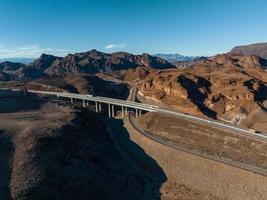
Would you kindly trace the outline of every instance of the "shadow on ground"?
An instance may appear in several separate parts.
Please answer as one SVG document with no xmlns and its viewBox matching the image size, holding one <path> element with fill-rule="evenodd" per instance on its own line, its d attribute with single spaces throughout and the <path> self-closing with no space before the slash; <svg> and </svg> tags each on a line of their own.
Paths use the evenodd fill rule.
<svg viewBox="0 0 267 200">
<path fill-rule="evenodd" d="M 12 155 L 14 150 L 13 147 L 12 143 L 8 137 L 6 136 L 2 130 L 0 130 L 0 199 L 3 200 L 9 200 L 11 199 L 10 195 L 9 184 L 11 171 L 10 169 L 11 155 Z"/>
<path fill-rule="evenodd" d="M 138 173 L 144 176 L 147 180 L 147 199 L 160 199 L 161 196 L 160 189 L 162 185 L 167 179 L 167 178 L 163 170 L 154 159 L 147 155 L 145 151 L 137 144 L 130 139 L 130 136 L 126 128 L 125 128 L 122 120 L 111 119 L 108 121 L 109 131 L 118 148 L 123 156 Z"/>
</svg>

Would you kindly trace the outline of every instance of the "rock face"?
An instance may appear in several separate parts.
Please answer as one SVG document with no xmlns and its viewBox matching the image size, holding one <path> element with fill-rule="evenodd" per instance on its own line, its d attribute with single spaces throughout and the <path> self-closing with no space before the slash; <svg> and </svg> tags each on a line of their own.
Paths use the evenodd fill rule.
<svg viewBox="0 0 267 200">
<path fill-rule="evenodd" d="M 161 71 L 156 71 L 150 72 L 141 85 L 139 90 L 140 96 L 149 97 L 162 103 L 175 108 L 181 111 L 197 115 L 208 116 L 213 118 L 217 118 L 239 124 L 245 123 L 253 127 L 257 121 L 244 121 L 248 118 L 253 118 L 252 115 L 259 115 L 265 113 L 264 104 L 267 98 L 267 73 L 261 63 L 262 59 L 256 56 L 242 56 L 223 54 L 198 62 L 193 68 L 180 69 Z M 265 123 L 267 124 L 267 119 Z"/>
<path fill-rule="evenodd" d="M 254 55 L 267 59 L 267 43 L 258 43 L 254 44 L 248 45 L 234 47 L 231 51 L 231 53 L 237 54 L 248 55 Z"/>
</svg>

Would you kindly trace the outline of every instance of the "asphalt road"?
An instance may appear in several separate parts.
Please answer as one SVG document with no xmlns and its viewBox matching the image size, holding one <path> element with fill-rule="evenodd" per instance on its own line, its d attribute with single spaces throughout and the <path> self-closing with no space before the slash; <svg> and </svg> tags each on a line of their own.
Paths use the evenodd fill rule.
<svg viewBox="0 0 267 200">
<path fill-rule="evenodd" d="M 177 117 L 198 123 L 204 124 L 210 126 L 215 127 L 233 132 L 237 134 L 244 134 L 249 137 L 253 137 L 259 139 L 267 141 L 267 134 L 265 133 L 261 133 L 253 132 L 248 129 L 242 128 L 234 125 L 226 124 L 224 122 L 216 120 L 210 119 L 206 119 L 194 116 L 179 112 L 171 110 L 161 108 L 157 106 L 149 104 L 139 103 L 134 101 L 137 89 L 133 87 L 131 101 L 127 100 L 125 100 L 96 96 L 80 94 L 70 93 L 49 92 L 43 91 L 38 91 L 30 90 L 27 92 L 32 93 L 47 95 L 53 95 L 59 97 L 78 99 L 87 101 L 91 101 L 104 103 L 109 104 L 125 107 L 141 110 L 152 112 L 158 112 Z"/>
</svg>

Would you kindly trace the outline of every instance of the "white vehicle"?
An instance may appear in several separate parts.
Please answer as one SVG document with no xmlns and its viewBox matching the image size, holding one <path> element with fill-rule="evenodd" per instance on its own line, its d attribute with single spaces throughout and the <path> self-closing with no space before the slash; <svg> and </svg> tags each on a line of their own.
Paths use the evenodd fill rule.
<svg viewBox="0 0 267 200">
<path fill-rule="evenodd" d="M 249 129 L 250 132 L 254 134 L 256 133 L 256 130 L 252 129 Z"/>
</svg>

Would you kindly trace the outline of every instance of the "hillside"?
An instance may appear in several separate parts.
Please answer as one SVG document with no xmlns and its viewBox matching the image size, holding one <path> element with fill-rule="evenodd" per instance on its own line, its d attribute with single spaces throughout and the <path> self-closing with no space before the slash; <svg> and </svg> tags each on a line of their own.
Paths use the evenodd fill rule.
<svg viewBox="0 0 267 200">
<path fill-rule="evenodd" d="M 244 125 L 257 129 L 267 131 L 266 109 L 267 91 L 267 72 L 263 69 L 267 66 L 262 65 L 262 59 L 256 56 L 238 56 L 223 54 L 199 62 L 192 68 L 169 70 L 154 70 L 149 73 L 140 86 L 139 91 L 139 98 L 148 101 L 152 101 L 163 106 L 168 106 L 183 112 L 201 116 L 205 116 L 226 121 L 237 124 Z"/>
<path fill-rule="evenodd" d="M 254 44 L 246 45 L 234 47 L 230 52 L 231 53 L 235 54 L 250 55 L 254 55 L 267 59 L 267 43 L 258 43 Z"/>
<path fill-rule="evenodd" d="M 107 131 L 107 126 L 103 117 L 84 110 L 80 112 L 68 106 L 62 106 L 25 96 L 0 99 L 0 171 L 0 192 L 1 200 L 12 199 L 20 200 L 29 199 L 33 200 L 46 199 L 62 199 L 67 200 L 78 199 L 82 200 L 91 199 L 144 199 L 145 191 L 145 178 L 136 173 L 123 158 L 110 137 Z"/>
<path fill-rule="evenodd" d="M 94 95 L 111 97 L 118 98 L 126 98 L 128 94 L 128 88 L 126 84 L 109 81 L 104 80 L 96 76 L 88 74 L 72 73 L 61 76 L 55 77 L 47 77 L 34 80 L 26 83 L 19 88 L 26 89 L 42 90 L 51 91 L 65 91 L 83 94 L 89 94 Z"/>
</svg>

